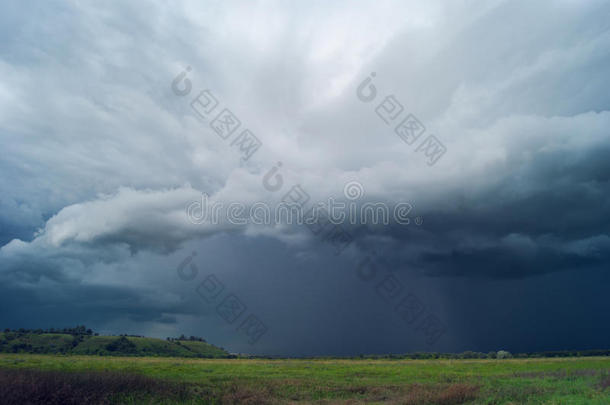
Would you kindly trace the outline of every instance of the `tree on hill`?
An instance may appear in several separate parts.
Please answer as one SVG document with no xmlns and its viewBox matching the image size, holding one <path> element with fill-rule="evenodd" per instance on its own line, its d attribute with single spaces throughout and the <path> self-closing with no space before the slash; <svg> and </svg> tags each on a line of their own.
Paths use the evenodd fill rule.
<svg viewBox="0 0 610 405">
<path fill-rule="evenodd" d="M 72 328 L 54 329 L 56 328 L 42 329 L 40 328 L 36 329 L 32 329 L 20 328 L 12 331 L 21 334 L 41 334 L 45 333 L 54 334 L 69 334 L 74 336 L 85 335 L 93 335 L 93 329 L 88 328 L 84 325 L 77 325 L 76 327 Z M 3 329 L 5 333 L 11 332 L 11 328 Z"/>
<path fill-rule="evenodd" d="M 136 353 L 137 349 L 136 345 L 124 336 L 122 336 L 117 339 L 106 345 L 106 350 L 111 352 L 128 353 Z"/>
</svg>

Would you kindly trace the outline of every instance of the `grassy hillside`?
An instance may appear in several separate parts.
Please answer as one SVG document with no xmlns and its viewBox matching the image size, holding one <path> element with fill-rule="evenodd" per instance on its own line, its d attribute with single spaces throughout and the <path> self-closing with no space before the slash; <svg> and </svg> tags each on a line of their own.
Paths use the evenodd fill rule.
<svg viewBox="0 0 610 405">
<path fill-rule="evenodd" d="M 386 404 L 437 405 L 478 404 L 482 405 L 551 404 L 587 404 L 606 405 L 610 403 L 610 359 L 605 357 L 546 359 L 424 360 L 304 360 L 131 358 L 86 356 L 64 356 L 17 354 L 0 354 L 0 404 L 21 404 L 35 397 L 48 399 L 57 392 L 58 383 L 63 384 L 62 396 L 55 403 L 85 403 L 77 400 L 85 395 L 101 397 L 98 403 L 90 400 L 86 403 L 173 404 Z M 112 395 L 111 401 L 103 402 L 103 395 Z M 11 402 L 2 396 L 18 398 Z"/>
<path fill-rule="evenodd" d="M 0 332 L 0 352 L 17 353 L 21 352 L 34 353 L 65 353 L 71 350 L 75 341 L 75 337 L 68 334 L 63 334 L 47 333 L 39 334 L 8 332 Z"/>
<path fill-rule="evenodd" d="M 113 356 L 147 356 L 217 358 L 227 357 L 229 354 L 224 350 L 208 343 L 199 341 L 179 340 L 169 341 L 155 338 L 139 337 L 98 336 L 84 335 L 74 335 L 58 333 L 40 333 L 0 332 L 0 352 L 9 353 L 71 354 Z"/>
</svg>

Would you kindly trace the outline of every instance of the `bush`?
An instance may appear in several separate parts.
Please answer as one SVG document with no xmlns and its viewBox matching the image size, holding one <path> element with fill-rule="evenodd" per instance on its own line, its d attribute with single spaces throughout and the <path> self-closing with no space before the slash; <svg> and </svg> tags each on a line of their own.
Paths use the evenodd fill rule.
<svg viewBox="0 0 610 405">
<path fill-rule="evenodd" d="M 497 352 L 496 358 L 499 359 L 504 359 L 511 358 L 513 357 L 511 353 L 507 351 L 501 350 Z"/>
<path fill-rule="evenodd" d="M 136 345 L 124 336 L 122 336 L 117 339 L 107 345 L 106 344 L 106 349 L 110 352 L 117 352 L 122 353 L 133 354 L 137 352 L 137 348 Z"/>
</svg>

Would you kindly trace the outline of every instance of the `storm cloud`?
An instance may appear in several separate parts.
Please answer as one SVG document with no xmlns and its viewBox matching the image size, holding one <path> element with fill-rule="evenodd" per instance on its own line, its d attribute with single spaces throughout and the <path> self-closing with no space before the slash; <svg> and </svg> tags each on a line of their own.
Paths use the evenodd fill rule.
<svg viewBox="0 0 610 405">
<path fill-rule="evenodd" d="M 277 2 L 165 2 L 84 4 L 79 2 L 46 2 L 33 8 L 15 0 L 4 3 L 0 19 L 0 135 L 2 146 L 0 188 L 0 319 L 5 327 L 58 327 L 84 323 L 102 332 L 165 335 L 196 334 L 236 352 L 292 355 L 507 349 L 521 351 L 602 347 L 608 338 L 606 287 L 610 260 L 610 91 L 610 5 L 602 1 L 495 1 L 485 2 L 351 2 L 288 4 Z M 185 211 L 204 194 L 222 204 L 277 204 L 296 184 L 306 191 L 310 205 L 331 198 L 348 203 L 343 187 L 352 181 L 363 187 L 357 203 L 411 204 L 410 224 L 364 225 L 342 224 L 352 241 L 339 255 L 333 245 L 301 225 L 272 224 L 192 223 Z M 254 346 L 198 294 L 197 287 L 212 273 L 268 326 L 268 331 Z M 234 137 L 223 139 L 210 125 L 212 118 L 227 107 L 262 144 L 246 161 Z M 416 322 L 405 322 L 397 308 L 399 297 L 415 297 L 443 326 L 443 334 L 431 343 Z M 426 130 L 416 143 L 404 142 L 394 128 L 407 113 L 416 117 Z M 220 103 L 213 116 L 203 120 L 190 104 L 205 89 Z M 447 150 L 433 165 L 419 145 L 432 134 Z M 389 98 L 400 103 L 401 116 L 387 123 L 380 108 Z M 177 269 L 193 253 L 194 279 L 184 281 Z M 362 101 L 357 90 L 366 79 L 375 93 L 372 102 Z M 384 279 L 398 280 L 401 294 L 388 300 Z M 273 167 L 283 183 L 276 191 L 264 185 Z M 376 265 L 375 278 L 365 279 L 359 270 L 366 260 Z M 183 96 L 171 86 L 181 73 L 180 86 L 191 87 Z"/>
</svg>

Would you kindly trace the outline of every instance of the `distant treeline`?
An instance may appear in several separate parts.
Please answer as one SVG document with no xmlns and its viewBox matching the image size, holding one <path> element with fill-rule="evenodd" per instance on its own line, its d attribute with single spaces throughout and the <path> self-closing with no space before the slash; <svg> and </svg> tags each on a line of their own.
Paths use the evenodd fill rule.
<svg viewBox="0 0 610 405">
<path fill-rule="evenodd" d="M 601 356 L 606 356 L 610 355 L 610 350 L 580 350 L 550 351 L 521 353 L 513 354 L 507 351 L 502 350 L 498 351 L 492 351 L 487 353 L 471 351 L 459 353 L 431 353 L 421 352 L 396 355 L 392 355 L 372 356 L 378 358 L 393 358 L 416 359 L 489 359 L 526 358 L 564 357 L 578 357 Z"/>
<path fill-rule="evenodd" d="M 186 337 L 183 333 L 181 336 L 177 338 L 169 337 L 166 338 L 167 341 L 191 341 L 206 342 L 206 340 L 200 337 L 192 336 Z"/>
<path fill-rule="evenodd" d="M 398 354 L 368 355 L 348 356 L 334 356 L 291 357 L 293 358 L 310 359 L 327 359 L 331 360 L 340 359 L 368 359 L 372 360 L 381 359 L 392 359 L 396 360 L 411 359 L 450 359 L 485 359 L 536 358 L 573 357 L 610 356 L 610 349 L 602 349 L 598 350 L 577 350 L 549 351 L 513 354 L 504 350 L 488 352 L 488 353 L 469 351 L 457 353 L 419 352 L 412 353 Z M 276 359 L 287 358 L 282 356 L 263 356 L 245 355 L 243 354 L 238 357 L 245 358 Z"/>
<path fill-rule="evenodd" d="M 93 335 L 98 336 L 98 333 L 96 333 L 91 329 L 83 325 L 81 325 L 71 328 L 59 328 L 39 329 L 26 329 L 22 328 L 16 329 L 5 328 L 4 332 L 8 333 L 10 332 L 24 334 L 66 334 L 75 336 L 82 335 L 86 335 L 90 336 Z"/>
</svg>

